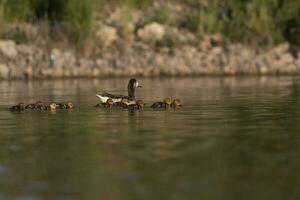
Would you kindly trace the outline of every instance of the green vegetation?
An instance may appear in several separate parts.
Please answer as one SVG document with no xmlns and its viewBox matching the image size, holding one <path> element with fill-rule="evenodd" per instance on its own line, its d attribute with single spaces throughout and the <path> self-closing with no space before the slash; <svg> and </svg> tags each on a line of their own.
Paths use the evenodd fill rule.
<svg viewBox="0 0 300 200">
<path fill-rule="evenodd" d="M 286 41 L 294 45 L 300 46 L 300 2 L 292 0 L 212 0 L 189 0 L 185 1 L 175 0 L 169 0 L 169 2 L 179 4 L 184 8 L 182 12 L 177 14 L 176 19 L 173 18 L 168 8 L 163 6 L 159 9 L 154 9 L 149 16 L 144 16 L 142 21 L 135 24 L 134 30 L 153 21 L 168 25 L 186 29 L 196 34 L 200 37 L 206 34 L 220 33 L 225 37 L 228 42 L 241 42 L 261 46 L 271 46 Z M 126 26 L 130 24 L 131 16 L 132 9 L 143 9 L 148 8 L 153 5 L 154 0 L 50 0 L 0 0 L 0 22 L 2 25 L 6 22 L 17 21 L 34 23 L 40 21 L 48 21 L 50 27 L 60 27 L 72 42 L 82 42 L 90 34 L 95 14 L 101 12 L 101 5 L 106 4 L 114 4 L 126 7 L 123 21 L 121 22 L 120 35 L 126 37 L 132 33 L 131 27 Z"/>
<path fill-rule="evenodd" d="M 93 17 L 95 11 L 94 4 L 97 2 L 94 0 L 63 0 L 65 1 L 57 0 L 0 0 L 1 21 L 5 22 L 18 21 L 23 21 L 33 23 L 40 21 L 48 21 L 51 28 L 56 27 L 54 28 L 60 27 L 69 37 L 73 41 L 77 42 L 81 42 L 89 33 L 92 27 Z"/>
<path fill-rule="evenodd" d="M 249 0 L 245 1 L 239 0 L 229 0 L 225 1 L 219 0 L 211 0 L 209 4 L 205 1 L 188 0 L 187 2 L 190 6 L 195 8 L 192 12 L 186 15 L 181 25 L 189 30 L 200 34 L 221 33 L 231 42 L 243 42 L 249 44 L 253 44 L 261 46 L 270 46 L 282 42 L 287 41 L 295 45 L 300 45 L 300 2 L 296 1 L 272 0 Z"/>
</svg>

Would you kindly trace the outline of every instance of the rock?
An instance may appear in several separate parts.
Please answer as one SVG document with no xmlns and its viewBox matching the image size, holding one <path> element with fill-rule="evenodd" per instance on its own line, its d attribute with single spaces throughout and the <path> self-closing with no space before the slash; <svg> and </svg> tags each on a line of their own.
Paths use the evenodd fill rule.
<svg viewBox="0 0 300 200">
<path fill-rule="evenodd" d="M 5 56 L 8 58 L 12 59 L 16 58 L 18 53 L 17 51 L 15 42 L 11 40 L 0 40 L 0 52 Z"/>
<path fill-rule="evenodd" d="M 280 54 L 287 53 L 289 51 L 290 47 L 291 46 L 287 43 L 283 43 L 283 44 L 276 46 L 278 47 L 273 48 L 273 51 L 278 55 L 282 55 Z"/>
<path fill-rule="evenodd" d="M 280 58 L 280 59 L 282 63 L 283 64 L 291 64 L 294 60 L 293 56 L 289 53 L 287 53 L 283 54 Z M 285 66 L 281 66 L 283 67 Z"/>
<path fill-rule="evenodd" d="M 102 25 L 100 29 L 96 34 L 96 36 L 100 39 L 103 46 L 103 47 L 107 47 L 108 46 L 118 39 L 117 30 L 116 28 L 110 26 Z"/>
<path fill-rule="evenodd" d="M 0 64 L 0 80 L 3 79 L 9 79 L 10 70 L 9 69 L 7 65 L 5 64 Z"/>
<path fill-rule="evenodd" d="M 154 42 L 160 40 L 164 37 L 165 33 L 165 29 L 163 25 L 156 22 L 154 22 L 147 25 L 143 28 L 138 30 L 138 32 L 137 34 L 140 39 L 147 42 Z"/>
</svg>

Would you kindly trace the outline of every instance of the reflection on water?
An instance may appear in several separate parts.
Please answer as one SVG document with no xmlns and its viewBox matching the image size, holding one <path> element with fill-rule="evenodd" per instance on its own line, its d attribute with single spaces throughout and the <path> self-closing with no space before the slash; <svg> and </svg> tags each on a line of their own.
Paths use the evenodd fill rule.
<svg viewBox="0 0 300 200">
<path fill-rule="evenodd" d="M 129 200 L 154 199 L 230 199 L 296 199 L 300 194 L 298 187 L 300 181 L 299 170 L 300 136 L 300 108 L 299 79 L 290 77 L 276 78 L 218 78 L 201 78 L 139 79 L 143 86 L 138 92 L 139 97 L 150 103 L 168 96 L 181 98 L 185 106 L 180 110 L 156 111 L 149 109 L 139 112 L 131 112 L 120 110 L 94 109 L 93 105 L 97 103 L 95 93 L 105 90 L 117 93 L 126 93 L 127 79 L 33 81 L 29 82 L 16 81 L 0 83 L 0 199 L 35 200 L 41 199 L 58 200 L 83 199 Z M 38 100 L 49 101 L 72 100 L 77 107 L 72 111 L 14 113 L 7 111 L 8 106 L 19 102 L 30 103 Z"/>
</svg>

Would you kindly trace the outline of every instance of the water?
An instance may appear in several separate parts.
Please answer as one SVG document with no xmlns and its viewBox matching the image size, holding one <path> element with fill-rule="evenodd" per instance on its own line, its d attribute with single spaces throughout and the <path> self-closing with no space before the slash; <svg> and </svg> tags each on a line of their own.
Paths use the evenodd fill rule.
<svg viewBox="0 0 300 200">
<path fill-rule="evenodd" d="M 143 111 L 131 112 L 119 110 L 96 109 L 91 107 L 97 103 L 95 92 L 103 90 L 118 93 L 125 93 L 127 79 L 33 81 L 29 82 L 18 81 L 0 82 L 0 200 L 92 200 L 96 199 L 115 200 L 147 200 L 162 199 L 166 200 L 233 199 L 299 199 L 300 167 L 300 107 L 299 78 L 292 77 L 204 78 L 194 78 L 138 79 L 143 86 L 138 92 L 138 96 L 150 103 L 168 96 L 181 98 L 185 106 L 179 110 L 157 111 L 147 108 Z M 30 103 L 38 100 L 49 101 L 73 101 L 77 108 L 72 111 L 13 113 L 7 110 L 8 106 L 21 102 Z"/>
</svg>

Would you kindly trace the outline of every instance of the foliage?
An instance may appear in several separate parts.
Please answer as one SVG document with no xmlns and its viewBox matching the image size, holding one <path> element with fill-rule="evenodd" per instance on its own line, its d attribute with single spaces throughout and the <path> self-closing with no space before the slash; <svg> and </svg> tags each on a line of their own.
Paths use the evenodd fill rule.
<svg viewBox="0 0 300 200">
<path fill-rule="evenodd" d="M 286 41 L 294 45 L 300 46 L 300 1 L 290 0 L 189 0 L 184 1 L 176 0 L 169 0 L 169 2 L 175 2 L 179 3 L 183 6 L 189 8 L 174 20 L 168 9 L 163 7 L 159 9 L 155 8 L 150 16 L 145 16 L 143 22 L 136 24 L 133 28 L 138 28 L 151 21 L 156 21 L 160 23 L 186 29 L 200 36 L 207 34 L 221 33 L 229 42 L 239 42 L 262 46 L 271 46 Z M 103 4 L 114 4 L 121 5 L 128 8 L 123 14 L 124 18 L 121 23 L 120 34 L 125 36 L 132 33 L 131 20 L 131 13 L 132 9 L 144 9 L 148 6 L 152 6 L 155 0 L 0 0 L 0 21 L 1 25 L 13 21 L 23 21 L 33 23 L 43 20 L 49 21 L 50 30 L 59 27 L 73 42 L 82 42 L 89 34 L 92 28 L 93 16 Z"/>
<path fill-rule="evenodd" d="M 214 33 L 221 33 L 230 41 L 235 41 L 259 45 L 265 45 L 270 46 L 282 42 L 287 41 L 293 44 L 300 45 L 300 1 L 268 0 L 248 0 L 244 1 L 240 0 L 229 0 L 225 1 L 221 0 L 213 0 L 208 3 L 206 1 L 190 0 L 186 2 L 193 7 L 193 12 L 187 14 L 181 24 L 181 26 L 193 32 L 198 32 L 200 35 Z"/>
<path fill-rule="evenodd" d="M 58 26 L 64 30 L 68 34 L 70 39 L 76 42 L 80 42 L 87 36 L 91 29 L 92 25 L 93 18 L 93 14 L 95 10 L 94 4 L 96 0 L 63 0 L 65 1 L 57 0 L 0 0 L 0 7 L 3 14 L 1 16 L 3 21 L 18 21 L 33 22 L 37 22 L 41 20 L 49 20 L 50 30 Z"/>
</svg>

